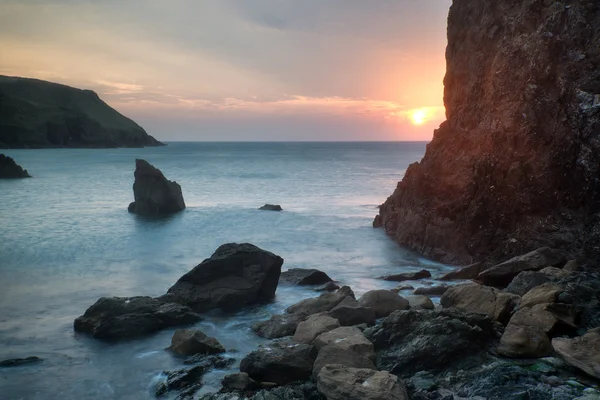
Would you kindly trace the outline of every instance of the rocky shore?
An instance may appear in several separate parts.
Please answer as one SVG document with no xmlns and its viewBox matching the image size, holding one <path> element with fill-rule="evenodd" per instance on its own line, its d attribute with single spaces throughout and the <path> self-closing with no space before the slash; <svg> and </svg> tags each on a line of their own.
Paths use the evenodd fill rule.
<svg viewBox="0 0 600 400">
<path fill-rule="evenodd" d="M 156 396 L 170 395 L 182 399 L 227 400 L 240 399 L 327 400 L 380 399 L 451 400 L 468 399 L 569 399 L 590 400 L 600 398 L 600 274 L 590 265 L 578 265 L 576 260 L 568 260 L 555 249 L 541 248 L 485 269 L 474 280 L 447 281 L 446 291 L 432 298 L 422 295 L 403 297 L 391 290 L 372 290 L 357 298 L 349 286 L 301 301 L 287 308 L 285 313 L 257 323 L 252 328 L 256 335 L 269 339 L 253 351 L 237 359 L 222 346 L 217 335 L 210 337 L 192 326 L 209 310 L 229 312 L 273 300 L 281 275 L 285 276 L 281 284 L 315 287 L 331 280 L 323 271 L 294 269 L 281 273 L 283 258 L 249 244 L 226 244 L 184 276 L 162 297 L 102 298 L 75 321 L 75 329 L 103 340 L 123 340 L 144 336 L 165 328 L 181 325 L 186 328 L 176 330 L 170 344 L 165 343 L 166 350 L 184 359 L 185 369 L 164 372 L 165 379 L 157 384 Z M 239 361 L 239 372 L 225 376 L 220 392 L 199 395 L 204 375 L 214 369 L 224 369 Z M 498 281 L 482 281 L 485 276 L 500 277 Z"/>
<path fill-rule="evenodd" d="M 14 161 L 14 159 L 3 154 L 0 154 L 0 179 L 15 179 L 28 178 L 32 176 L 24 169 Z"/>
</svg>

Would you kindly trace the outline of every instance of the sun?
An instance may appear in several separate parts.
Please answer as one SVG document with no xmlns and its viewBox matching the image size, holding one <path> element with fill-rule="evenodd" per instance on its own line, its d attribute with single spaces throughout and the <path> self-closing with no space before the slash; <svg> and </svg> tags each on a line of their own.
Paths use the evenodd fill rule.
<svg viewBox="0 0 600 400">
<path fill-rule="evenodd" d="M 416 109 L 411 111 L 410 116 L 411 122 L 415 125 L 421 125 L 427 121 L 428 119 L 428 110 L 424 108 L 420 108 L 422 109 Z"/>
</svg>

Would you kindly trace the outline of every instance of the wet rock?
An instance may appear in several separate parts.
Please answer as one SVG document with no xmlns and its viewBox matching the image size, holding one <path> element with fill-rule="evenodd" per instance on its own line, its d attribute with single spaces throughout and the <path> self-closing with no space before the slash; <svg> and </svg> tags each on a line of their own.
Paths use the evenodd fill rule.
<svg viewBox="0 0 600 400">
<path fill-rule="evenodd" d="M 347 297 L 330 311 L 327 314 L 333 318 L 337 319 L 341 326 L 352 326 L 362 324 L 372 325 L 375 321 L 376 317 L 375 312 L 372 308 L 362 306 L 355 300 L 353 298 Z"/>
<path fill-rule="evenodd" d="M 234 359 L 227 359 L 221 356 L 204 356 L 198 359 L 198 364 L 188 369 L 182 369 L 174 371 L 165 371 L 166 381 L 158 385 L 156 392 L 156 396 L 162 396 L 170 392 L 179 392 L 178 398 L 191 398 L 203 386 L 202 379 L 205 374 L 214 368 L 228 368 L 234 361 Z"/>
<path fill-rule="evenodd" d="M 14 161 L 14 159 L 3 154 L 0 154 L 0 179 L 14 179 L 27 178 L 31 177 L 27 171 L 25 170 Z"/>
<path fill-rule="evenodd" d="M 511 282 L 505 290 L 507 292 L 522 296 L 535 287 L 551 281 L 551 279 L 549 276 L 538 271 L 523 271 L 516 276 Z"/>
<path fill-rule="evenodd" d="M 314 290 L 318 292 L 332 292 L 337 290 L 340 289 L 340 286 L 333 282 L 328 282 L 315 288 Z"/>
<path fill-rule="evenodd" d="M 223 387 L 223 392 L 240 392 L 256 390 L 260 388 L 260 385 L 250 378 L 248 374 L 244 372 L 239 373 L 231 374 L 224 377 L 221 383 Z"/>
<path fill-rule="evenodd" d="M 312 371 L 312 367 L 317 355 L 315 347 L 307 344 L 293 344 L 288 342 L 272 343 L 270 346 L 261 348 L 248 354 L 241 362 L 240 367 L 241 372 L 246 372 L 253 379 L 258 382 L 273 382 L 279 385 L 284 385 L 298 381 L 304 381 L 310 377 Z"/>
<path fill-rule="evenodd" d="M 322 334 L 315 339 L 313 343 L 318 350 L 326 346 L 332 346 L 337 347 L 345 351 L 350 351 L 368 358 L 370 359 L 374 359 L 375 355 L 373 344 L 365 337 L 361 330 L 355 327 L 340 327 Z"/>
<path fill-rule="evenodd" d="M 432 277 L 431 274 L 428 270 L 421 270 L 421 271 L 405 273 L 398 274 L 385 276 L 379 278 L 384 280 L 389 281 L 401 282 L 409 280 L 418 280 Z"/>
<path fill-rule="evenodd" d="M 414 286 L 407 284 L 402 284 L 404 285 L 399 285 L 399 286 L 390 290 L 392 291 L 396 293 L 397 293 L 403 290 L 413 290 L 415 289 Z"/>
<path fill-rule="evenodd" d="M 492 343 L 496 342 L 500 336 L 500 327 L 487 315 L 468 313 L 453 309 L 444 309 L 440 310 L 415 310 L 397 311 L 391 314 L 379 324 L 365 332 L 366 337 L 373 343 L 378 355 L 377 367 L 403 376 L 407 376 L 414 372 L 425 370 L 438 370 L 467 358 L 486 352 Z"/>
<path fill-rule="evenodd" d="M 377 370 L 371 359 L 347 349 L 345 349 L 332 345 L 326 345 L 320 349 L 316 359 L 313 365 L 313 370 L 312 374 L 315 379 L 317 379 L 319 372 L 327 365 L 337 364 L 353 368 L 363 368 Z"/>
<path fill-rule="evenodd" d="M 75 331 L 89 333 L 96 338 L 110 341 L 135 338 L 147 335 L 168 327 L 191 324 L 199 321 L 203 318 L 186 306 L 173 303 L 166 303 L 162 300 L 149 297 L 115 297 L 111 298 L 101 298 L 82 315 L 73 322 Z"/>
<path fill-rule="evenodd" d="M 568 272 L 574 272 L 579 271 L 579 265 L 577 261 L 577 260 L 572 259 L 574 260 L 570 260 L 563 266 L 563 270 L 567 271 Z"/>
<path fill-rule="evenodd" d="M 552 346 L 558 355 L 570 365 L 579 369 L 591 376 L 600 379 L 600 327 L 589 331 L 583 336 L 571 339 L 565 338 L 556 338 L 552 340 Z"/>
<path fill-rule="evenodd" d="M 227 350 L 214 338 L 208 336 L 201 331 L 196 329 L 179 329 L 181 330 L 176 330 L 172 338 L 171 346 L 167 349 L 177 354 L 186 356 L 198 354 L 205 354 L 207 355 L 223 353 Z"/>
<path fill-rule="evenodd" d="M 520 300 L 519 296 L 502 292 L 494 288 L 486 286 L 473 284 L 452 287 L 441 297 L 440 304 L 445 308 L 455 308 L 466 312 L 486 314 L 495 320 L 504 324 L 507 323 L 513 310 Z"/>
<path fill-rule="evenodd" d="M 265 204 L 259 208 L 259 210 L 274 211 L 282 211 L 282 207 L 280 205 L 270 204 Z"/>
<path fill-rule="evenodd" d="M 454 271 L 448 273 L 439 278 L 439 280 L 465 280 L 476 279 L 479 273 L 481 272 L 483 265 L 482 263 L 478 262 L 465 267 L 460 268 Z"/>
<path fill-rule="evenodd" d="M 415 295 L 420 295 L 439 296 L 443 295 L 449 288 L 450 290 L 450 286 L 443 284 L 441 285 L 436 285 L 428 287 L 421 287 L 417 288 L 414 292 Z"/>
<path fill-rule="evenodd" d="M 340 322 L 336 319 L 324 314 L 316 314 L 309 317 L 304 321 L 299 323 L 292 338 L 293 342 L 309 344 L 313 342 L 316 338 L 318 336 L 323 333 L 328 332 L 336 328 L 340 327 Z"/>
<path fill-rule="evenodd" d="M 570 274 L 570 272 L 566 270 L 560 268 L 554 267 L 547 267 L 540 270 L 540 273 L 547 275 L 552 281 L 558 281 L 564 278 Z"/>
<path fill-rule="evenodd" d="M 13 359 L 9 359 L 1 361 L 0 362 L 0 368 L 4 368 L 20 366 L 40 362 L 42 361 L 42 359 L 36 356 L 29 356 L 31 357 Z"/>
<path fill-rule="evenodd" d="M 546 283 L 539 286 L 535 287 L 526 293 L 521 299 L 520 306 L 523 308 L 528 307 L 532 307 L 538 304 L 552 303 L 556 301 L 559 295 L 563 292 L 563 288 L 555 284 L 551 283 Z"/>
<path fill-rule="evenodd" d="M 331 278 L 324 272 L 316 269 L 308 269 L 295 268 L 287 270 L 281 273 L 280 283 L 284 283 L 297 285 L 301 286 L 310 285 L 320 285 L 328 283 L 333 282 Z"/>
<path fill-rule="evenodd" d="M 152 216 L 169 214 L 184 210 L 186 208 L 180 185 L 173 181 L 167 180 L 161 171 L 142 159 L 136 159 L 136 168 L 134 174 L 135 180 L 133 185 L 134 201 L 128 207 L 129 212 L 135 213 L 141 215 L 150 215 Z"/>
<path fill-rule="evenodd" d="M 574 309 L 580 314 L 576 322 L 580 328 L 579 335 L 583 335 L 588 330 L 600 326 L 600 273 L 589 271 L 572 273 L 558 283 L 565 288 L 565 292 L 558 297 L 563 301 L 566 297 Z"/>
<path fill-rule="evenodd" d="M 432 301 L 429 297 L 422 295 L 415 295 L 411 296 L 407 296 L 406 298 L 408 301 L 411 309 L 422 309 L 433 310 L 435 307 Z"/>
<path fill-rule="evenodd" d="M 549 266 L 561 266 L 565 261 L 563 254 L 559 250 L 543 247 L 528 253 L 512 258 L 504 262 L 483 271 L 478 275 L 478 279 L 487 285 L 506 286 L 520 273 L 524 271 L 539 270 Z"/>
<path fill-rule="evenodd" d="M 288 336 L 292 336 L 295 332 L 299 323 L 307 317 L 301 314 L 285 314 L 283 315 L 273 315 L 269 320 L 258 322 L 252 325 L 252 330 L 259 336 L 269 339 L 273 339 Z"/>
<path fill-rule="evenodd" d="M 295 304 L 286 309 L 286 313 L 310 315 L 329 311 L 347 297 L 354 299 L 354 294 L 349 286 L 345 286 L 333 293 L 324 293 L 318 297 L 314 298 L 306 299 Z"/>
<path fill-rule="evenodd" d="M 180 278 L 168 291 L 166 298 L 186 305 L 199 312 L 215 309 L 230 311 L 237 310 L 247 305 L 273 300 L 277 286 L 283 262 L 281 257 L 250 244 L 229 243 L 220 246 L 211 257 L 205 260 Z"/>
<path fill-rule="evenodd" d="M 404 310 L 409 308 L 409 304 L 407 300 L 400 296 L 398 294 L 388 290 L 372 290 L 363 294 L 363 295 L 358 302 L 360 306 L 372 308 L 377 318 L 387 317 L 391 312 L 398 310 Z"/>
<path fill-rule="evenodd" d="M 319 373 L 317 379 L 317 384 L 318 390 L 326 396 L 328 400 L 409 400 L 404 383 L 397 377 L 387 372 L 368 369 L 349 368 L 342 365 L 326 365 Z"/>
</svg>

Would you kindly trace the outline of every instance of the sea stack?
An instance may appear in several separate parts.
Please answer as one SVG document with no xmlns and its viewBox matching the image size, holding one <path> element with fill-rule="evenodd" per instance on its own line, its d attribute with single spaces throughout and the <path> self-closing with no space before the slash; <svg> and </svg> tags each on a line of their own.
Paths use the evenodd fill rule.
<svg viewBox="0 0 600 400">
<path fill-rule="evenodd" d="M 177 182 L 167 180 L 161 171 L 142 159 L 136 159 L 136 168 L 134 174 L 135 180 L 133 185 L 134 201 L 128 207 L 129 212 L 141 215 L 147 215 L 154 216 L 170 214 L 178 212 L 186 208 L 183 197 L 181 187 Z"/>
<path fill-rule="evenodd" d="M 471 263 L 483 259 L 500 260 L 545 246 L 592 258 L 599 257 L 600 161 L 600 60 L 600 3 L 581 0 L 567 2 L 539 1 L 454 0 L 448 20 L 447 72 L 444 81 L 444 99 L 447 120 L 437 129 L 422 160 L 411 165 L 394 192 L 381 207 L 373 226 L 381 227 L 398 242 L 432 258 L 450 263 Z"/>
<path fill-rule="evenodd" d="M 14 159 L 3 154 L 0 154 L 0 179 L 14 179 L 27 178 L 31 177 L 27 171 L 25 170 L 14 161 Z"/>
</svg>

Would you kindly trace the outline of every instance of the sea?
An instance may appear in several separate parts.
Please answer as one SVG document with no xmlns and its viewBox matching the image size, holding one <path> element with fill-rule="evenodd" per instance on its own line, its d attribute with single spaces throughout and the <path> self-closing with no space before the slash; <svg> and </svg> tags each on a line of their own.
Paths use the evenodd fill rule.
<svg viewBox="0 0 600 400">
<path fill-rule="evenodd" d="M 410 164 L 420 160 L 426 148 L 425 142 L 296 143 L 245 143 L 171 142 L 165 147 L 134 149 L 56 149 L 3 151 L 30 172 L 32 179 L 0 181 L 0 360 L 37 356 L 42 362 L 13 368 L 0 368 L 0 399 L 154 399 L 157 385 L 165 379 L 165 371 L 183 369 L 183 361 L 166 351 L 175 328 L 142 339 L 108 344 L 73 331 L 73 321 L 101 296 L 161 295 L 185 273 L 211 255 L 220 244 L 248 242 L 284 257 L 284 268 L 318 268 L 343 285 L 350 285 L 357 297 L 370 289 L 393 288 L 398 284 L 377 279 L 382 275 L 428 269 L 436 276 L 452 268 L 425 259 L 393 242 L 382 230 L 371 227 L 379 206 L 390 195 Z M 218 391 L 222 377 L 239 369 L 239 361 L 264 341 L 253 333 L 249 326 L 303 299 L 319 295 L 310 287 L 279 286 L 273 303 L 244 309 L 235 314 L 210 313 L 196 327 L 217 338 L 237 361 L 230 369 L 213 371 L 205 376 L 201 393 Z M 136 158 L 145 159 L 181 185 L 187 207 L 182 213 L 153 220 L 128 213 L 126 208 L 133 199 L 132 185 Z M 258 211 L 264 203 L 281 204 L 283 212 Z M 432 281 L 411 282 L 416 288 Z"/>
</svg>

